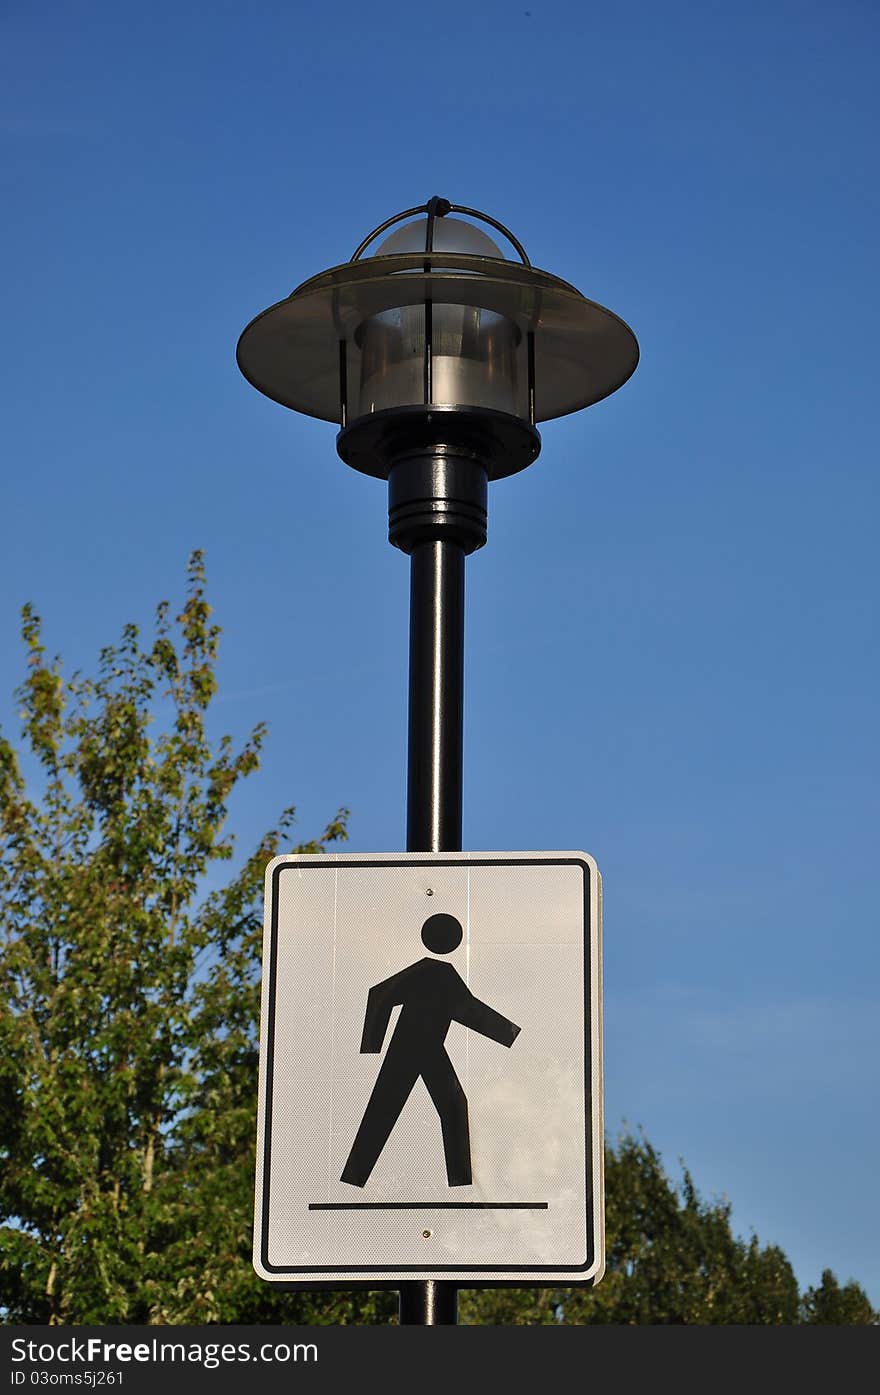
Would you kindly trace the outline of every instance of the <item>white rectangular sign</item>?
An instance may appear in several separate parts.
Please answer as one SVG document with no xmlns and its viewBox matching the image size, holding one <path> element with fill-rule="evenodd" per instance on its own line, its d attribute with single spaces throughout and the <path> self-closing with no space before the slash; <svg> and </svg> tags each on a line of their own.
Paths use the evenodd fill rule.
<svg viewBox="0 0 880 1395">
<path fill-rule="evenodd" d="M 446 1279 L 460 1284 L 599 1281 L 604 1266 L 601 1035 L 601 883 L 594 860 L 582 852 L 290 855 L 274 858 L 267 870 L 263 971 L 254 1266 L 262 1279 L 287 1285 L 391 1283 L 417 1279 Z"/>
</svg>

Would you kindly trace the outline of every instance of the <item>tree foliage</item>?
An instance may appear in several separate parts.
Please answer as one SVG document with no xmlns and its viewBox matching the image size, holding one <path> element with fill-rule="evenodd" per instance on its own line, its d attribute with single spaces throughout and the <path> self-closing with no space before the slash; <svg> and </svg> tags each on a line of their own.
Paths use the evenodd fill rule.
<svg viewBox="0 0 880 1395">
<path fill-rule="evenodd" d="M 295 812 L 289 807 L 241 865 L 219 874 L 235 853 L 224 823 L 237 784 L 257 768 L 266 730 L 259 725 L 241 746 L 211 735 L 208 713 L 216 689 L 217 627 L 211 621 L 201 555 L 191 558 L 187 599 L 175 621 L 163 603 L 148 644 L 132 624 L 100 657 L 97 678 L 64 677 L 59 660 L 47 660 L 39 619 L 28 606 L 22 616 L 28 671 L 19 692 L 23 730 L 22 753 L 0 734 L 0 1317 L 10 1323 L 377 1323 L 395 1320 L 394 1292 L 281 1293 L 256 1278 L 251 1261 L 262 895 L 265 863 L 288 842 Z M 607 1151 L 608 1270 L 597 1289 L 472 1290 L 461 1294 L 462 1321 L 487 1323 L 866 1323 L 878 1320 L 858 1284 L 839 1285 L 830 1271 L 800 1300 L 791 1267 L 780 1250 L 733 1237 L 727 1205 L 701 1201 L 687 1173 L 680 1188 L 672 1186 L 650 1144 L 628 1135 Z M 297 849 L 316 853 L 345 838 L 347 811 L 341 808 L 317 839 Z"/>
<path fill-rule="evenodd" d="M 832 1271 L 827 1269 L 822 1272 L 820 1284 L 807 1290 L 803 1296 L 801 1308 L 803 1322 L 813 1325 L 875 1325 L 880 1321 L 861 1286 L 852 1281 L 841 1286 Z"/>
<path fill-rule="evenodd" d="M 206 893 L 206 878 L 216 863 L 230 861 L 234 844 L 223 828 L 234 786 L 256 768 L 266 731 L 260 725 L 237 750 L 228 736 L 210 739 L 205 716 L 215 691 L 218 630 L 205 597 L 202 557 L 193 555 L 186 602 L 173 626 L 165 603 L 159 607 L 154 637 L 145 647 L 134 625 L 101 654 L 97 679 L 63 678 L 58 660 L 47 661 L 39 619 L 28 606 L 22 614 L 28 673 L 19 691 L 26 757 L 38 794 L 29 792 L 13 744 L 0 737 L 0 1003 L 0 1300 L 9 1320 L 52 1323 L 215 1321 L 258 1284 L 243 1266 L 249 1225 L 262 879 L 266 862 L 286 840 L 295 812 L 290 808 L 223 887 Z M 314 852 L 345 836 L 346 811 L 340 810 L 317 841 L 303 847 Z"/>
</svg>

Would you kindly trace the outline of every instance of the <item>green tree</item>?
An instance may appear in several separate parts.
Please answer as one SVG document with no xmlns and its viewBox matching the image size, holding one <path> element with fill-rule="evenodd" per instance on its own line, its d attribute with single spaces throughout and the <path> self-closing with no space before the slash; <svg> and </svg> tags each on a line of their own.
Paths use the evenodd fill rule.
<svg viewBox="0 0 880 1395">
<path fill-rule="evenodd" d="M 8 1321 L 51 1323 L 241 1321 L 306 1309 L 315 1321 L 345 1310 L 345 1299 L 313 1309 L 288 1295 L 269 1302 L 249 1266 L 261 894 L 264 864 L 288 838 L 295 811 L 288 809 L 226 885 L 206 895 L 206 878 L 214 865 L 232 858 L 233 840 L 223 832 L 228 802 L 237 783 L 256 769 L 265 732 L 260 725 L 238 750 L 229 737 L 209 738 L 205 717 L 216 687 L 217 632 L 205 596 L 202 557 L 193 554 L 186 603 L 172 626 L 166 604 L 159 606 L 155 636 L 145 648 L 133 624 L 101 655 L 97 679 L 63 678 L 59 660 L 47 661 L 39 619 L 28 606 L 22 614 L 28 673 L 19 691 L 27 756 L 38 792 L 28 790 L 13 744 L 0 736 L 0 1308 Z M 346 810 L 340 810 L 319 839 L 302 847 L 315 852 L 346 836 Z"/>
<path fill-rule="evenodd" d="M 604 1280 L 594 1291 L 576 1290 L 565 1306 L 569 1322 L 693 1324 L 791 1324 L 798 1318 L 798 1285 L 784 1253 L 774 1246 L 762 1248 L 755 1237 L 747 1242 L 733 1235 L 728 1202 L 706 1202 L 700 1197 L 687 1170 L 677 1188 L 667 1176 L 656 1150 L 643 1138 L 628 1135 L 619 1140 L 617 1150 L 607 1150 L 607 1268 Z"/>
<path fill-rule="evenodd" d="M 852 1280 L 841 1287 L 832 1270 L 825 1269 L 822 1274 L 820 1284 L 816 1287 L 807 1289 L 801 1300 L 802 1322 L 813 1325 L 876 1325 L 880 1319 L 860 1286 Z"/>
</svg>

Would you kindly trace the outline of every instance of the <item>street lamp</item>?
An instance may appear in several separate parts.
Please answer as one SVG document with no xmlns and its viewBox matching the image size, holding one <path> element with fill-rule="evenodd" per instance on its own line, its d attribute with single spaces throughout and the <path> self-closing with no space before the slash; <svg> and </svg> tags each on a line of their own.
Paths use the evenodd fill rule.
<svg viewBox="0 0 880 1395">
<path fill-rule="evenodd" d="M 628 381 L 638 362 L 638 341 L 624 321 L 556 276 L 533 267 L 519 241 L 504 225 L 486 214 L 434 197 L 385 221 L 362 241 L 349 261 L 315 276 L 256 317 L 241 334 L 236 355 L 241 372 L 255 388 L 286 407 L 338 424 L 337 450 L 346 465 L 389 482 L 389 541 L 411 557 L 407 851 L 441 852 L 461 850 L 463 693 L 464 558 L 486 542 L 488 482 L 514 474 L 534 462 L 542 446 L 536 424 L 595 404 Z M 449 1284 L 407 1283 L 401 1293 L 401 1321 L 455 1321 Z M 506 257 L 486 228 L 505 239 L 515 255 Z"/>
</svg>

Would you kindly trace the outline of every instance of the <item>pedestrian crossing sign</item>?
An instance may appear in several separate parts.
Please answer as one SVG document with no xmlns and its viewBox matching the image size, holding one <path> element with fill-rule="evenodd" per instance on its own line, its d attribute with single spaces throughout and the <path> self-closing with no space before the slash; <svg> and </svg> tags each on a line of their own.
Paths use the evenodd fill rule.
<svg viewBox="0 0 880 1395">
<path fill-rule="evenodd" d="M 276 857 L 266 869 L 254 1265 L 263 1280 L 288 1287 L 396 1285 L 409 1280 L 446 1280 L 463 1285 L 598 1282 L 604 1268 L 601 1028 L 601 880 L 594 860 L 583 852 L 293 854 Z"/>
</svg>

